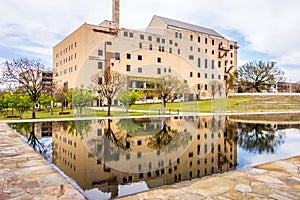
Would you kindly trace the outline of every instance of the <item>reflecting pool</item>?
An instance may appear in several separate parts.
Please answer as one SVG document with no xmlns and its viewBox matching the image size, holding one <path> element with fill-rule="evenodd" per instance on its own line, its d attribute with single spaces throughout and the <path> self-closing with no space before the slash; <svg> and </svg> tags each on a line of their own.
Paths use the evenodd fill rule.
<svg viewBox="0 0 300 200">
<path fill-rule="evenodd" d="M 270 121 L 261 119 L 257 121 L 257 117 L 249 116 L 242 119 L 238 116 L 214 115 L 216 116 L 182 116 L 160 117 L 121 118 L 105 119 L 46 122 L 18 123 L 10 124 L 26 141 L 50 163 L 56 166 L 67 178 L 73 185 L 83 192 L 88 199 L 106 199 L 119 197 L 159 187 L 214 174 L 289 157 L 300 154 L 299 144 L 300 140 L 300 116 L 293 117 L 294 121 Z M 282 119 L 282 116 L 271 116 L 275 119 Z"/>
</svg>

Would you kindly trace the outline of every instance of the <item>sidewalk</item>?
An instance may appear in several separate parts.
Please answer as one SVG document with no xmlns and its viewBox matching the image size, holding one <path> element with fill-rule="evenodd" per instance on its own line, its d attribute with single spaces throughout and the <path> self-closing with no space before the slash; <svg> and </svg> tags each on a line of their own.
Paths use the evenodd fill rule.
<svg viewBox="0 0 300 200">
<path fill-rule="evenodd" d="M 28 144 L 23 141 L 19 135 L 9 128 L 7 124 L 0 123 L 0 199 L 3 200 L 9 199 L 18 200 L 41 199 L 46 200 L 58 199 L 59 200 L 81 200 L 85 199 L 83 195 L 70 184 L 55 170 L 32 149 Z"/>
<path fill-rule="evenodd" d="M 197 199 L 222 199 L 227 200 L 234 199 L 267 199 L 290 200 L 300 200 L 300 156 L 288 159 L 265 164 L 254 167 L 245 168 L 245 169 L 231 171 L 223 174 L 212 176 L 190 181 L 169 186 L 164 188 L 156 189 L 130 196 L 121 198 L 123 200 L 159 199 L 161 200 L 168 199 L 186 199 L 190 200 Z"/>
</svg>

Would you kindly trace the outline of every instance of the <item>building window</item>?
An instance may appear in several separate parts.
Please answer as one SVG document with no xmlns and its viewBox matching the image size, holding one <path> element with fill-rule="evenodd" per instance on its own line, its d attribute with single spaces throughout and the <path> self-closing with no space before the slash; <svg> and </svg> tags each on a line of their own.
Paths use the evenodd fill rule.
<svg viewBox="0 0 300 200">
<path fill-rule="evenodd" d="M 190 35 L 190 41 L 193 41 L 193 35 Z"/>
<path fill-rule="evenodd" d="M 205 44 L 207 44 L 207 38 L 205 38 Z"/>
<path fill-rule="evenodd" d="M 112 42 L 109 41 L 105 43 L 108 45 L 112 45 Z"/>
<path fill-rule="evenodd" d="M 152 50 L 152 44 L 149 45 L 149 50 Z"/>
<path fill-rule="evenodd" d="M 201 50 L 201 48 L 198 48 L 198 52 L 202 51 Z"/>
<path fill-rule="evenodd" d="M 144 35 L 140 35 L 140 39 L 143 40 L 144 40 Z"/>
<path fill-rule="evenodd" d="M 128 58 L 126 59 L 131 59 L 131 54 L 127 53 L 126 57 Z"/>
<path fill-rule="evenodd" d="M 198 73 L 198 78 L 202 77 L 201 76 L 201 73 L 199 71 Z"/>
<path fill-rule="evenodd" d="M 102 62 L 98 62 L 98 69 L 102 70 L 103 68 L 103 63 Z"/>
<path fill-rule="evenodd" d="M 178 32 L 175 32 L 175 38 L 178 38 Z"/>
<path fill-rule="evenodd" d="M 233 58 L 233 53 L 230 53 L 230 57 Z"/>
<path fill-rule="evenodd" d="M 171 66 L 169 69 L 169 73 L 171 73 Z"/>
<path fill-rule="evenodd" d="M 198 66 L 200 69 L 201 65 L 201 58 L 198 58 Z"/>
<path fill-rule="evenodd" d="M 161 68 L 157 68 L 157 74 L 161 74 Z"/>
<path fill-rule="evenodd" d="M 205 73 L 205 78 L 207 78 L 207 73 Z"/>
<path fill-rule="evenodd" d="M 178 45 L 178 43 L 176 41 L 174 45 L 177 47 Z"/>
<path fill-rule="evenodd" d="M 128 37 L 128 32 L 124 32 L 124 37 Z"/>
<path fill-rule="evenodd" d="M 74 70 L 75 72 L 77 69 L 77 65 L 75 65 Z"/>
<path fill-rule="evenodd" d="M 138 73 L 142 73 L 142 68 L 138 68 Z"/>
<path fill-rule="evenodd" d="M 205 51 L 206 55 L 208 51 L 206 48 Z"/>
<path fill-rule="evenodd" d="M 160 38 L 157 38 L 156 42 L 157 41 L 159 44 L 160 42 Z"/>
<path fill-rule="evenodd" d="M 163 39 L 161 40 L 164 45 L 165 43 L 165 39 Z"/>
<path fill-rule="evenodd" d="M 205 84 L 205 90 L 207 90 L 208 86 L 207 88 L 207 84 Z"/>
<path fill-rule="evenodd" d="M 190 72 L 190 77 L 193 77 L 193 72 Z"/>
<path fill-rule="evenodd" d="M 182 39 L 182 33 L 179 33 L 179 38 Z"/>
<path fill-rule="evenodd" d="M 212 68 L 213 70 L 215 66 L 214 65 L 214 60 L 211 61 Z"/>
<path fill-rule="evenodd" d="M 120 53 L 116 52 L 115 54 L 115 58 L 116 60 L 120 60 Z"/>
<path fill-rule="evenodd" d="M 213 80 L 215 78 L 213 73 L 211 77 Z"/>
<path fill-rule="evenodd" d="M 172 45 L 173 45 L 173 41 L 171 40 L 169 40 L 169 44 Z"/>
<path fill-rule="evenodd" d="M 139 48 L 142 49 L 142 43 L 139 43 Z"/>
<path fill-rule="evenodd" d="M 216 44 L 215 43 L 213 38 L 212 41 L 212 45 Z"/>
<path fill-rule="evenodd" d="M 232 50 L 233 49 L 233 45 L 230 45 L 230 49 Z"/>
<path fill-rule="evenodd" d="M 142 60 L 142 55 L 138 55 L 138 60 Z"/>
<path fill-rule="evenodd" d="M 201 41 L 201 39 L 199 35 L 198 37 L 198 43 L 202 42 Z"/>
<path fill-rule="evenodd" d="M 214 55 L 214 50 L 212 50 L 212 55 Z"/>
<path fill-rule="evenodd" d="M 152 36 L 148 36 L 148 41 L 152 41 Z"/>
<path fill-rule="evenodd" d="M 130 65 L 126 65 L 126 70 L 127 72 L 131 71 L 131 66 Z"/>
<path fill-rule="evenodd" d="M 134 34 L 133 33 L 129 33 L 129 35 L 132 39 L 134 36 Z"/>
<path fill-rule="evenodd" d="M 193 55 L 189 55 L 189 60 L 194 60 L 194 56 Z"/>
<path fill-rule="evenodd" d="M 177 53 L 180 54 L 180 50 L 179 48 Z"/>
<path fill-rule="evenodd" d="M 161 58 L 159 56 L 157 59 L 158 64 L 159 63 L 161 63 Z"/>
<path fill-rule="evenodd" d="M 218 79 L 221 80 L 221 75 L 218 75 Z"/>
<path fill-rule="evenodd" d="M 218 67 L 221 68 L 221 61 L 218 61 Z"/>
<path fill-rule="evenodd" d="M 193 46 L 190 46 L 190 51 L 193 51 Z"/>
<path fill-rule="evenodd" d="M 169 53 L 172 53 L 172 48 L 170 47 L 169 49 Z"/>
<path fill-rule="evenodd" d="M 77 47 L 77 42 L 75 42 L 74 45 L 74 47 Z"/>
<path fill-rule="evenodd" d="M 205 68 L 209 67 L 208 66 L 208 61 L 209 60 L 205 59 Z"/>
</svg>

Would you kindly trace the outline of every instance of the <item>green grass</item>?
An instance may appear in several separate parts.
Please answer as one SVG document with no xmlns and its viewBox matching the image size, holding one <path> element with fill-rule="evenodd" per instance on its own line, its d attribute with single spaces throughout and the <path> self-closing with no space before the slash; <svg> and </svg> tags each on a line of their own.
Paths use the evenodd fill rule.
<svg viewBox="0 0 300 200">
<path fill-rule="evenodd" d="M 175 111 L 184 112 L 202 112 L 209 113 L 213 112 L 231 110 L 231 106 L 236 106 L 244 103 L 250 100 L 252 98 L 231 98 L 227 99 L 223 99 L 207 100 L 195 101 L 187 102 L 183 102 L 167 103 L 166 111 L 177 112 Z M 162 111 L 162 104 L 141 104 L 139 105 L 132 105 L 131 108 L 133 110 L 147 110 Z"/>
<path fill-rule="evenodd" d="M 271 111 L 278 110 L 276 111 L 289 110 L 300 110 L 300 96 L 266 96 L 259 95 L 255 96 L 251 96 L 237 97 L 225 99 L 206 100 L 186 102 L 167 103 L 166 113 L 168 114 L 170 110 L 172 113 L 183 112 L 192 112 L 211 113 L 215 112 L 236 111 Z M 133 110 L 142 110 L 142 112 L 132 112 L 128 113 L 124 111 L 114 112 L 111 113 L 111 116 L 140 116 L 144 115 L 144 111 L 155 111 L 148 114 L 157 114 L 162 113 L 162 104 L 160 103 L 158 104 L 142 104 L 132 105 L 130 109 Z M 43 111 L 36 111 L 36 119 L 66 118 L 72 118 L 75 116 L 72 109 L 65 109 L 66 112 L 70 112 L 70 114 L 64 115 L 58 115 L 62 108 L 55 108 L 51 116 L 51 112 Z M 98 110 L 92 109 L 84 109 L 81 118 L 88 117 L 103 117 L 107 116 L 107 111 Z M 31 112 L 29 111 L 23 114 L 23 119 L 31 119 Z M 7 120 L 4 118 L 4 114 L 0 115 L 0 120 Z M 9 118 L 12 119 L 18 119 L 16 118 Z"/>
</svg>

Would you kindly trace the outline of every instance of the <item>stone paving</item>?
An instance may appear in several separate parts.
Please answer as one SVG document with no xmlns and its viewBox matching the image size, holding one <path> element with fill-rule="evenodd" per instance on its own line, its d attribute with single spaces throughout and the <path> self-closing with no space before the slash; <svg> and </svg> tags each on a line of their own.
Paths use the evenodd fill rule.
<svg viewBox="0 0 300 200">
<path fill-rule="evenodd" d="M 123 200 L 159 199 L 163 200 L 168 199 L 186 199 L 190 200 L 197 199 L 225 200 L 236 199 L 254 199 L 252 200 L 265 199 L 294 200 L 300 199 L 300 156 L 292 158 L 269 163 L 253 167 L 232 171 L 222 174 L 199 179 L 177 184 L 163 188 L 153 190 L 121 198 Z"/>
<path fill-rule="evenodd" d="M 0 200 L 7 200 L 5 199 L 18 200 L 36 199 L 43 200 L 70 200 L 68 199 L 80 200 L 85 199 L 83 195 L 71 185 L 54 169 L 33 150 L 28 144 L 23 141 L 19 135 L 9 128 L 7 124 L 0 123 Z"/>
</svg>

